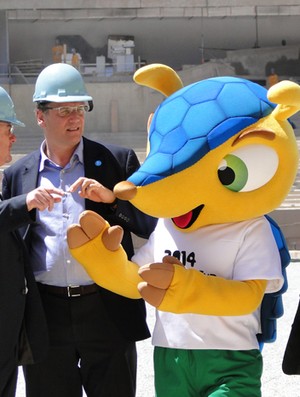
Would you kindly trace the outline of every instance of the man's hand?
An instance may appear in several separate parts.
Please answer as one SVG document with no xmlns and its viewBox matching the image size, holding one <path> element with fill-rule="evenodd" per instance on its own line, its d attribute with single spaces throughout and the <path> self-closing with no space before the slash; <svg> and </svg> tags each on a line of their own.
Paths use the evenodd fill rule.
<svg viewBox="0 0 300 397">
<path fill-rule="evenodd" d="M 38 187 L 32 191 L 27 194 L 26 201 L 28 211 L 31 211 L 33 209 L 37 209 L 43 211 L 47 208 L 50 212 L 53 208 L 54 204 L 59 202 L 62 200 L 62 196 L 66 193 L 62 190 L 57 188 L 51 187 L 53 188 Z"/>
<path fill-rule="evenodd" d="M 113 203 L 116 198 L 113 192 L 101 184 L 96 180 L 84 177 L 80 177 L 77 181 L 72 184 L 69 189 L 69 192 L 72 193 L 76 190 L 79 189 L 78 193 L 81 197 L 97 202 L 109 203 Z"/>
</svg>

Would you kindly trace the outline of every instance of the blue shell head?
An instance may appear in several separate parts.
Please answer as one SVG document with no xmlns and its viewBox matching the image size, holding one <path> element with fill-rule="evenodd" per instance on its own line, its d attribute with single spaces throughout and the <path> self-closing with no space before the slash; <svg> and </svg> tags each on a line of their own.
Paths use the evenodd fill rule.
<svg viewBox="0 0 300 397">
<path fill-rule="evenodd" d="M 145 161 L 138 170 L 128 179 L 137 186 L 143 186 L 159 180 L 183 170 L 197 162 L 210 151 L 222 144 L 241 130 L 270 114 L 276 105 L 267 100 L 267 90 L 263 87 L 248 80 L 232 77 L 218 77 L 200 81 L 183 88 L 173 94 L 161 103 L 155 112 L 151 124 L 149 135 L 150 151 Z"/>
</svg>

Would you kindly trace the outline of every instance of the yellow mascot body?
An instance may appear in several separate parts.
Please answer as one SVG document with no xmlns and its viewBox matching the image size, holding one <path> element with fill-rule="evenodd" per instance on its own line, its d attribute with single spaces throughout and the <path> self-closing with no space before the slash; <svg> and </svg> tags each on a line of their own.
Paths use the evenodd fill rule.
<svg viewBox="0 0 300 397">
<path fill-rule="evenodd" d="M 271 220 L 265 215 L 279 206 L 292 186 L 298 166 L 298 150 L 292 127 L 288 119 L 300 109 L 300 87 L 293 82 L 282 81 L 268 90 L 247 80 L 231 77 L 210 78 L 184 87 L 177 74 L 165 65 L 155 64 L 139 69 L 135 75 L 135 82 L 156 89 L 167 96 L 149 120 L 149 154 L 139 170 L 126 181 L 119 183 L 114 190 L 117 199 L 128 200 L 140 210 L 160 219 L 148 242 L 129 261 L 120 243 L 123 232 L 117 227 L 111 228 L 106 221 L 93 212 L 86 211 L 82 214 L 79 225 L 72 225 L 67 233 L 70 251 L 99 285 L 118 294 L 134 299 L 142 297 L 157 309 L 157 318 L 153 335 L 156 396 L 161 397 L 223 396 L 238 397 L 260 396 L 260 382 L 262 366 L 258 337 L 262 332 L 262 303 L 265 297 L 275 297 L 270 306 L 278 304 L 276 295 L 284 291 L 284 266 L 278 243 Z"/>
</svg>

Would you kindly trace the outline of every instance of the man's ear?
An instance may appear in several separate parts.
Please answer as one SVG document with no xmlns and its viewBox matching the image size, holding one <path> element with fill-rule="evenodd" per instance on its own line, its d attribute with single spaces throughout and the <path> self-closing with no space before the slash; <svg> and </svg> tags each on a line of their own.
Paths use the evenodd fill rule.
<svg viewBox="0 0 300 397">
<path fill-rule="evenodd" d="M 35 114 L 36 112 L 36 118 L 38 126 L 42 127 L 44 124 L 44 114 L 41 110 L 37 109 L 36 108 Z"/>
</svg>

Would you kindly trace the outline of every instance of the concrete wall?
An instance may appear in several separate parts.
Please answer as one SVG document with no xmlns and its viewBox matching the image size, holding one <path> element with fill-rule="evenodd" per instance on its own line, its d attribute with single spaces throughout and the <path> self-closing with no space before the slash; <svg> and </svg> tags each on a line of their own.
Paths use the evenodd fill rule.
<svg viewBox="0 0 300 397">
<path fill-rule="evenodd" d="M 51 62 L 51 49 L 54 44 L 56 36 L 67 35 L 79 35 L 100 55 L 107 55 L 107 40 L 109 35 L 130 35 L 135 37 L 135 61 L 139 57 L 150 63 L 160 61 L 178 69 L 184 64 L 198 64 L 205 60 L 217 57 L 226 50 L 247 49 L 245 48 L 279 46 L 284 39 L 288 45 L 299 45 L 298 31 L 300 14 L 300 0 L 225 0 L 97 0 L 93 1 L 71 0 L 39 0 L 0 0 L 0 10 L 7 10 L 10 63 L 31 59 L 40 59 L 46 64 Z"/>
<path fill-rule="evenodd" d="M 266 76 L 270 74 L 271 68 L 274 68 L 279 76 L 300 76 L 300 61 L 299 57 L 300 45 L 295 45 L 293 46 L 269 47 L 228 51 L 224 61 L 235 67 L 236 74 L 249 75 Z"/>
<path fill-rule="evenodd" d="M 86 133 L 91 134 L 97 132 L 101 133 L 120 132 L 145 132 L 149 114 L 154 111 L 164 98 L 160 93 L 146 87 L 139 86 L 133 82 L 111 83 L 92 83 L 86 82 L 86 86 L 87 90 L 94 100 L 94 108 L 92 112 L 87 114 L 86 121 Z M 16 129 L 18 141 L 14 147 L 15 150 L 22 146 L 26 147 L 26 139 L 41 138 L 41 131 L 35 121 L 34 111 L 35 107 L 32 102 L 32 98 L 34 90 L 34 84 L 1 84 L 10 94 L 15 104 L 16 112 L 19 119 L 23 121 L 26 125 L 26 129 L 20 128 Z M 185 85 L 207 78 L 217 76 L 232 75 L 236 74 L 234 67 L 222 61 L 217 61 L 213 62 L 207 62 L 201 65 L 187 65 L 178 73 Z M 268 54 L 265 58 L 261 55 L 260 63 L 265 65 L 268 59 Z M 242 52 L 239 57 L 240 61 L 243 59 L 246 67 L 248 57 L 243 57 Z M 281 57 L 280 51 L 276 58 Z"/>
<path fill-rule="evenodd" d="M 29 21 L 9 20 L 8 26 L 10 53 L 10 63 L 31 59 L 40 59 L 46 64 L 52 62 L 51 48 L 54 44 L 56 36 L 63 35 L 80 35 L 93 48 L 101 55 L 107 56 L 107 40 L 109 35 L 129 35 L 134 36 L 135 42 L 134 54 L 136 62 L 139 57 L 150 63 L 160 61 L 178 69 L 184 64 L 200 64 L 203 56 L 205 60 L 222 56 L 226 50 L 231 50 L 252 48 L 257 45 L 261 47 L 280 46 L 283 39 L 289 45 L 299 45 L 298 29 L 299 25 L 299 16 L 295 16 L 263 16 L 256 20 L 253 16 L 249 17 L 203 18 L 175 18 L 161 19 L 157 18 L 128 20 L 121 19 L 53 21 L 37 20 L 33 23 Z"/>
<path fill-rule="evenodd" d="M 86 84 L 87 90 L 94 100 L 94 110 L 86 115 L 86 126 L 85 130 L 87 134 L 114 132 L 127 132 L 146 131 L 147 120 L 150 112 L 154 111 L 163 98 L 159 93 L 141 86 L 137 86 L 133 83 L 117 83 L 113 84 L 100 83 L 96 84 Z M 26 128 L 16 127 L 15 132 L 17 137 L 17 141 L 13 149 L 13 153 L 27 153 L 27 147 L 38 147 L 42 137 L 42 129 L 36 124 L 34 111 L 35 106 L 32 102 L 32 97 L 34 90 L 34 85 L 19 85 L 2 85 L 10 94 L 14 102 L 17 117 L 26 124 Z"/>
<path fill-rule="evenodd" d="M 23 17 L 30 18 L 34 17 L 47 18 L 70 17 L 83 18 L 89 16 L 96 18 L 102 17 L 113 18 L 117 16 L 128 17 L 177 17 L 182 16 L 186 17 L 201 16 L 211 16 L 269 14 L 271 13 L 275 15 L 288 13 L 291 15 L 299 13 L 299 0 L 221 0 L 112 0 L 96 0 L 92 1 L 72 0 L 53 0 L 50 2 L 47 0 L 28 0 L 24 1 L 16 0 L 1 0 L 0 9 L 5 9 L 12 10 L 12 17 L 19 18 Z"/>
<path fill-rule="evenodd" d="M 142 132 L 146 131 L 147 121 L 150 113 L 154 111 L 164 98 L 160 93 L 149 88 L 140 86 L 132 82 L 126 82 L 122 83 L 86 83 L 87 92 L 93 97 L 94 103 L 94 107 L 93 111 L 87 114 L 85 131 L 90 134 L 97 132 L 103 133 L 114 132 Z M 22 145 L 26 146 L 26 137 L 41 139 L 41 129 L 36 125 L 34 112 L 35 106 L 32 102 L 32 98 L 34 91 L 34 84 L 21 84 L 9 85 L 1 84 L 7 90 L 14 101 L 17 117 L 26 124 L 26 128 L 17 128 L 16 133 L 18 140 L 14 147 L 14 151 L 18 149 Z M 179 73 L 184 85 L 206 78 L 221 75 L 234 75 L 234 70 L 229 66 L 222 63 L 208 63 L 195 67 L 187 67 Z"/>
<path fill-rule="evenodd" d="M 87 89 L 94 99 L 95 106 L 93 111 L 86 116 L 86 132 L 89 134 L 97 132 L 101 133 L 118 132 L 134 132 L 145 131 L 149 113 L 153 112 L 163 99 L 162 95 L 151 89 L 139 86 L 132 82 L 100 82 L 90 82 L 87 76 L 86 83 Z M 206 62 L 200 65 L 186 65 L 178 72 L 185 86 L 208 77 L 227 75 L 237 75 L 237 64 L 246 72 L 244 78 L 263 80 L 266 76 L 266 70 L 271 65 L 275 66 L 277 73 L 281 76 L 280 69 L 286 65 L 288 60 L 293 61 L 299 65 L 299 46 L 282 46 L 280 47 L 255 49 L 232 52 L 228 52 L 228 57 L 224 60 L 217 60 L 213 62 Z M 26 123 L 26 129 L 17 129 L 16 133 L 19 138 L 14 148 L 18 151 L 18 147 L 26 146 L 27 139 L 41 138 L 41 129 L 36 125 L 32 100 L 34 89 L 34 84 L 22 84 L 6 85 L 2 84 L 9 92 L 15 104 L 18 117 Z"/>
<path fill-rule="evenodd" d="M 86 84 L 87 90 L 94 100 L 94 108 L 92 112 L 87 114 L 86 121 L 86 132 L 92 132 L 96 131 L 103 132 L 118 132 L 111 127 L 118 124 L 118 130 L 123 132 L 140 131 L 145 130 L 148 117 L 150 112 L 154 110 L 163 98 L 161 94 L 146 88 L 137 86 L 133 83 L 118 83 L 112 84 L 101 83 L 97 84 Z M 32 97 L 34 90 L 34 85 L 3 85 L 3 87 L 9 91 L 14 103 L 18 118 L 26 123 L 26 129 L 18 129 L 19 133 L 23 135 L 27 130 L 31 135 L 40 136 L 40 129 L 36 124 L 34 114 L 35 105 L 32 102 Z"/>
</svg>

